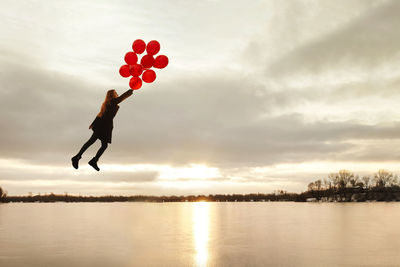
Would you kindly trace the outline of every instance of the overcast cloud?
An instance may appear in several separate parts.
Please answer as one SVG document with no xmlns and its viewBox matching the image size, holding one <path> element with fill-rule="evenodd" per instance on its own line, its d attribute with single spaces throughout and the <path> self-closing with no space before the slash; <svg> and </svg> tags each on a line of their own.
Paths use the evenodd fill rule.
<svg viewBox="0 0 400 267">
<path fill-rule="evenodd" d="M 369 173 L 385 167 L 398 174 L 397 160 L 400 155 L 399 85 L 400 74 L 398 70 L 400 35 L 400 3 L 396 1 L 355 1 L 251 1 L 132 1 L 97 2 L 93 1 L 50 1 L 46 4 L 28 1 L 3 1 L 0 5 L 0 128 L 0 184 L 12 194 L 24 194 L 28 192 L 60 192 L 100 194 L 171 194 L 268 192 L 279 188 L 295 191 L 304 190 L 309 181 L 345 167 L 360 173 Z M 98 112 L 107 90 L 114 87 L 121 94 L 128 88 L 128 81 L 119 76 L 118 69 L 133 40 L 139 38 L 160 40 L 162 53 L 170 57 L 170 66 L 157 72 L 157 80 L 152 84 L 146 84 L 122 104 L 114 123 L 113 141 L 99 162 L 102 172 L 96 173 L 85 164 L 100 144 L 90 148 L 81 162 L 82 167 L 77 171 L 70 166 L 70 158 L 92 134 L 88 127 Z"/>
</svg>

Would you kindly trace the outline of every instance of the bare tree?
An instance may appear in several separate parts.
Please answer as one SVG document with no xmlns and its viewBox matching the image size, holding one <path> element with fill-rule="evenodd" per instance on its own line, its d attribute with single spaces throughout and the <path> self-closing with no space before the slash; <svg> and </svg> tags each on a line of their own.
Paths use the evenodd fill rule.
<svg viewBox="0 0 400 267">
<path fill-rule="evenodd" d="M 347 187 L 350 182 L 351 179 L 354 179 L 354 174 L 347 170 L 340 170 L 339 173 L 339 187 L 342 188 L 342 189 Z"/>
<path fill-rule="evenodd" d="M 339 181 L 339 177 L 337 173 L 331 173 L 328 175 L 328 179 L 332 182 L 331 183 L 335 189 L 338 188 Z"/>
<path fill-rule="evenodd" d="M 325 189 L 331 189 L 332 184 L 330 180 L 325 178 L 323 180 L 323 184 Z"/>
<path fill-rule="evenodd" d="M 377 173 L 374 174 L 374 181 L 376 186 L 379 187 L 385 187 L 391 184 L 393 180 L 393 173 L 391 173 L 387 170 L 383 169 L 379 169 Z"/>
<path fill-rule="evenodd" d="M 398 185 L 399 182 L 398 175 L 394 175 L 390 182 L 390 186 L 394 186 Z"/>
<path fill-rule="evenodd" d="M 317 191 L 317 199 L 320 200 L 321 196 L 322 183 L 323 182 L 319 179 L 315 181 L 314 184 Z"/>
<path fill-rule="evenodd" d="M 354 177 L 350 179 L 350 183 L 352 187 L 354 187 L 358 184 L 359 180 L 359 176 L 357 175 L 355 176 Z"/>
<path fill-rule="evenodd" d="M 328 175 L 328 179 L 330 180 L 333 187 L 333 197 L 335 201 L 337 198 L 337 192 L 339 189 L 339 174 L 337 173 L 331 173 Z"/>
<path fill-rule="evenodd" d="M 364 183 L 365 189 L 368 189 L 370 187 L 371 177 L 369 176 L 364 176 L 363 175 L 362 180 Z"/>
<path fill-rule="evenodd" d="M 308 190 L 310 191 L 314 191 L 315 189 L 315 184 L 316 183 L 312 182 L 308 184 Z"/>
<path fill-rule="evenodd" d="M 5 198 L 7 195 L 7 191 L 3 190 L 0 186 L 0 199 L 3 198 Z"/>
<path fill-rule="evenodd" d="M 322 187 L 322 181 L 319 179 L 314 182 L 317 192 L 318 191 L 320 191 Z"/>
</svg>

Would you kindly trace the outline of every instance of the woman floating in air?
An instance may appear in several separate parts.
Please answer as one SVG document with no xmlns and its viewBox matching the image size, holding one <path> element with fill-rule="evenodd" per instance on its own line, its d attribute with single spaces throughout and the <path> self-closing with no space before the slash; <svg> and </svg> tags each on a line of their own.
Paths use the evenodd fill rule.
<svg viewBox="0 0 400 267">
<path fill-rule="evenodd" d="M 101 140 L 101 146 L 94 157 L 87 163 L 98 171 L 100 170 L 97 164 L 98 160 L 106 149 L 109 143 L 111 143 L 112 134 L 113 126 L 113 119 L 118 111 L 119 107 L 118 104 L 133 94 L 133 90 L 130 89 L 120 96 L 118 96 L 117 92 L 113 89 L 107 92 L 105 99 L 98 114 L 95 119 L 89 127 L 89 129 L 93 129 L 93 133 L 89 140 L 83 145 L 78 154 L 71 158 L 74 169 L 78 169 L 78 163 L 82 155 L 97 139 Z"/>
</svg>

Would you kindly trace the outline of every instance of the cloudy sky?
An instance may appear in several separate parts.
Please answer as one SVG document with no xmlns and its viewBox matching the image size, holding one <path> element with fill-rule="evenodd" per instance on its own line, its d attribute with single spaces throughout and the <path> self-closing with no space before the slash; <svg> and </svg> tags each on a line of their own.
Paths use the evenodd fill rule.
<svg viewBox="0 0 400 267">
<path fill-rule="evenodd" d="M 212 0 L 196 1 L 181 0 L 161 1 L 129 0 L 101 1 L 27 1 L 1 0 L 0 5 L 0 183 L 11 195 L 44 192 L 83 194 L 146 194 L 150 195 L 269 192 L 279 188 L 297 193 L 304 190 L 310 181 L 345 168 L 360 174 L 371 174 L 383 167 L 399 174 L 400 142 L 400 31 L 400 1 L 359 0 L 311 1 Z M 157 80 L 152 84 L 146 84 L 122 104 L 114 123 L 113 142 L 99 161 L 100 173 L 86 165 L 100 145 L 99 141 L 84 154 L 78 171 L 72 168 L 70 159 L 92 134 L 88 127 L 98 112 L 107 90 L 114 87 L 120 94 L 128 89 L 128 80 L 121 77 L 118 70 L 133 41 L 139 38 L 149 41 L 155 39 L 161 43 L 161 53 L 169 56 L 170 64 L 166 69 L 157 70 Z"/>
</svg>

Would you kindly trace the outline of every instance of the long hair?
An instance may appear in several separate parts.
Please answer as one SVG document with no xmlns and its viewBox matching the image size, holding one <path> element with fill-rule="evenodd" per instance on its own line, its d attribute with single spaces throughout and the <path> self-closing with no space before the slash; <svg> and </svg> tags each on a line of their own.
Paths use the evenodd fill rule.
<svg viewBox="0 0 400 267">
<path fill-rule="evenodd" d="M 100 111 L 97 116 L 100 117 L 102 117 L 107 108 L 107 107 L 110 103 L 110 101 L 118 96 L 115 90 L 113 89 L 109 90 L 108 90 L 104 101 L 101 107 Z"/>
</svg>

